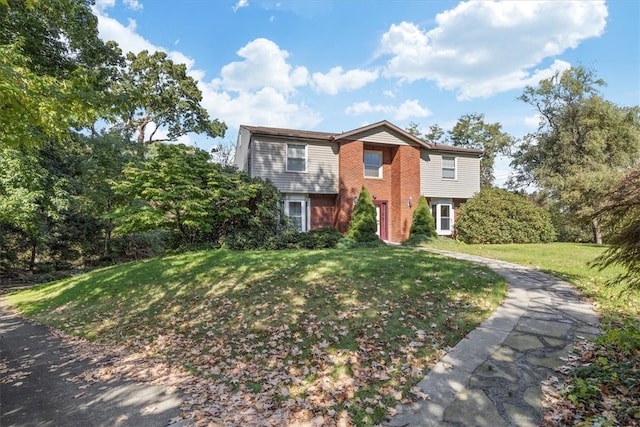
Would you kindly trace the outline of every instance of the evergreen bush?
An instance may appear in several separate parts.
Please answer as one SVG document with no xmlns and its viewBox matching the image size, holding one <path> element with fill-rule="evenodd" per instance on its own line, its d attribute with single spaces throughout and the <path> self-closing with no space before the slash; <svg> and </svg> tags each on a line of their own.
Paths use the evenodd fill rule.
<svg viewBox="0 0 640 427">
<path fill-rule="evenodd" d="M 353 211 L 347 236 L 357 242 L 370 242 L 380 240 L 376 233 L 377 229 L 376 210 L 371 197 L 367 189 L 363 187 L 361 191 Z"/>
<path fill-rule="evenodd" d="M 410 231 L 410 236 L 423 235 L 433 238 L 437 237 L 437 233 L 435 229 L 435 223 L 428 204 L 425 197 L 421 196 L 418 201 L 418 203 L 413 215 L 412 223 Z"/>
<path fill-rule="evenodd" d="M 544 209 L 537 206 L 523 196 L 498 188 L 486 188 L 465 203 L 458 209 L 455 227 L 457 239 L 466 243 L 473 244 L 489 243 L 493 244 L 510 243 L 537 243 L 554 241 L 556 235 L 549 213 Z"/>
</svg>

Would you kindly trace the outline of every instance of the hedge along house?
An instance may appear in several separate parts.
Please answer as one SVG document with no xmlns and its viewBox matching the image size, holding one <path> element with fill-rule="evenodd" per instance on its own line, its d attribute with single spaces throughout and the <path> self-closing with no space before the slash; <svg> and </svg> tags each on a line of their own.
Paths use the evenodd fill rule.
<svg viewBox="0 0 640 427">
<path fill-rule="evenodd" d="M 235 161 L 236 167 L 252 176 L 270 180 L 281 192 L 284 211 L 302 231 L 323 227 L 334 227 L 343 232 L 347 232 L 352 211 L 363 186 L 370 192 L 377 210 L 378 234 L 381 239 L 393 242 L 402 242 L 408 237 L 414 209 L 421 195 L 426 196 L 431 206 L 438 235 L 452 235 L 457 207 L 480 190 L 480 159 L 482 151 L 425 142 L 387 121 L 377 123 L 341 133 L 332 133 L 242 125 L 239 130 Z"/>
</svg>

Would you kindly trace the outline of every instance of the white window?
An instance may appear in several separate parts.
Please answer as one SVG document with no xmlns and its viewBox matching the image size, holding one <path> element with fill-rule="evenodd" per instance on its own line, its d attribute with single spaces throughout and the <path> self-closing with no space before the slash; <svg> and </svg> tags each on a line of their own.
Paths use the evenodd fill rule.
<svg viewBox="0 0 640 427">
<path fill-rule="evenodd" d="M 381 151 L 364 150 L 364 176 L 371 178 L 382 178 L 382 162 L 383 156 Z"/>
<path fill-rule="evenodd" d="M 304 232 L 308 231 L 309 228 L 308 223 L 308 209 L 309 205 L 307 199 L 299 199 L 286 199 L 284 207 L 285 209 L 285 215 L 288 216 L 299 231 Z"/>
<path fill-rule="evenodd" d="M 456 158 L 451 156 L 442 156 L 442 179 L 451 179 L 456 180 Z"/>
<path fill-rule="evenodd" d="M 439 235 L 451 235 L 453 232 L 453 225 L 454 221 L 453 214 L 454 213 L 452 200 L 434 200 L 431 204 L 432 215 L 435 221 L 435 226 L 436 230 Z"/>
<path fill-rule="evenodd" d="M 307 146 L 303 144 L 287 144 L 287 149 L 286 170 L 289 172 L 307 172 Z"/>
</svg>

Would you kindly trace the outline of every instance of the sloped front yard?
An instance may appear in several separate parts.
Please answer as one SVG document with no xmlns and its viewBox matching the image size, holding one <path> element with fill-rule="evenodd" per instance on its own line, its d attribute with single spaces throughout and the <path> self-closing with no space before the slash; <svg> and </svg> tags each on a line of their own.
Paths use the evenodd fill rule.
<svg viewBox="0 0 640 427">
<path fill-rule="evenodd" d="M 327 425 L 372 425 L 392 413 L 397 402 L 427 397 L 413 387 L 444 352 L 489 315 L 507 291 L 504 280 L 485 268 L 431 254 L 396 248 L 347 250 L 252 252 L 217 251 L 192 253 L 119 266 L 29 289 L 7 297 L 22 313 L 67 332 L 113 347 L 126 347 L 120 356 L 85 377 L 94 378 L 130 373 L 157 380 L 170 371 L 179 374 L 175 383 L 193 396 L 186 402 L 184 417 L 227 425 L 279 425 L 322 421 Z"/>
</svg>

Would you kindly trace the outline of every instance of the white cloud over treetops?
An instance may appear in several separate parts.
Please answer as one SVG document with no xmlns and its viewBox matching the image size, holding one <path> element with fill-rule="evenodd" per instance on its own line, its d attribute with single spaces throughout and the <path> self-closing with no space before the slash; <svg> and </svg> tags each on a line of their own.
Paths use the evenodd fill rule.
<svg viewBox="0 0 640 427">
<path fill-rule="evenodd" d="M 418 100 L 407 100 L 398 106 L 392 105 L 386 105 L 380 104 L 372 105 L 367 101 L 354 103 L 345 110 L 345 113 L 351 115 L 357 115 L 375 112 L 390 116 L 392 116 L 394 120 L 402 121 L 410 118 L 427 117 L 433 114 L 428 108 L 421 107 Z"/>
<path fill-rule="evenodd" d="M 335 66 L 328 73 L 324 74 L 319 72 L 313 73 L 312 77 L 313 83 L 318 92 L 325 93 L 332 95 L 336 95 L 340 92 L 353 90 L 361 88 L 378 79 L 379 74 L 378 70 L 370 71 L 356 69 L 345 72 L 341 66 Z"/>
<path fill-rule="evenodd" d="M 313 128 L 322 121 L 321 115 L 300 99 L 306 87 L 319 93 L 334 96 L 342 92 L 357 90 L 384 77 L 395 82 L 434 81 L 441 88 L 456 92 L 459 99 L 488 97 L 500 92 L 537 84 L 539 80 L 570 67 L 569 63 L 553 57 L 569 49 L 574 48 L 583 40 L 601 35 L 605 28 L 607 9 L 602 1 L 574 2 L 468 2 L 437 15 L 435 28 L 427 31 L 410 22 L 394 23 L 381 38 L 378 56 L 387 57 L 384 68 L 344 70 L 341 66 L 331 67 L 327 73 L 311 72 L 304 66 L 291 64 L 290 53 L 271 40 L 262 37 L 248 42 L 236 52 L 239 59 L 222 66 L 215 78 L 206 82 L 204 71 L 194 69 L 195 61 L 180 52 L 156 46 L 136 32 L 136 21 L 130 19 L 127 26 L 108 16 L 106 10 L 114 6 L 115 0 L 97 0 L 94 12 L 98 16 L 101 39 L 118 41 L 124 51 L 157 50 L 165 51 L 173 61 L 186 64 L 189 74 L 197 80 L 203 93 L 203 104 L 212 116 L 224 120 L 231 130 L 241 124 L 306 128 Z M 399 105 L 372 104 L 368 101 L 353 104 L 344 111 L 351 115 L 381 113 L 398 121 L 431 116 L 431 111 L 414 98 Z M 235 4 L 238 8 L 248 5 L 248 1 L 240 0 Z M 390 90 L 384 90 L 388 98 L 395 93 Z"/>
<path fill-rule="evenodd" d="M 544 60 L 576 47 L 585 39 L 602 35 L 605 29 L 608 12 L 604 1 L 480 1 L 464 2 L 455 7 L 436 16 L 436 27 L 427 31 L 408 21 L 392 25 L 382 37 L 378 54 L 391 56 L 386 65 L 384 76 L 410 82 L 423 79 L 435 81 L 440 88 L 456 91 L 459 100 L 490 96 L 497 93 L 533 84 L 571 66 L 567 62 L 556 60 L 540 69 L 531 69 L 542 66 Z"/>
</svg>

